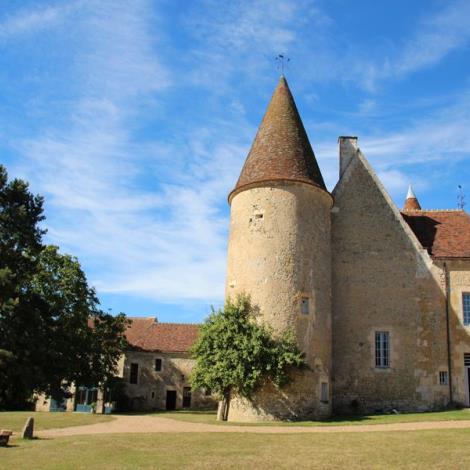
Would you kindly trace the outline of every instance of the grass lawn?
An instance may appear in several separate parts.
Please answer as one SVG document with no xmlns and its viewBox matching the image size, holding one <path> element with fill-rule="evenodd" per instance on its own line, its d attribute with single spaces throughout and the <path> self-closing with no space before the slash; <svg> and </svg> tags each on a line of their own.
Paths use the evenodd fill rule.
<svg viewBox="0 0 470 470">
<path fill-rule="evenodd" d="M 239 469 L 250 468 L 263 469 L 302 468 L 329 469 L 391 469 L 395 468 L 414 469 L 470 469 L 470 452 L 467 445 L 470 440 L 470 429 L 458 430 L 434 430 L 399 432 L 300 434 L 273 434 L 213 433 L 114 435 L 77 436 L 52 439 L 39 439 L 31 441 L 13 439 L 12 447 L 0 449 L 1 468 L 68 469 L 173 469 L 187 468 L 198 469 Z"/>
<path fill-rule="evenodd" d="M 0 429 L 7 429 L 16 432 L 20 432 L 24 426 L 28 417 L 30 416 L 34 417 L 34 426 L 36 430 L 56 428 L 61 428 L 65 427 L 92 424 L 109 421 L 114 419 L 113 417 L 106 415 L 89 414 L 83 413 L 61 412 L 36 412 L 28 411 L 24 412 L 0 412 Z"/>
<path fill-rule="evenodd" d="M 461 410 L 457 410 L 433 412 L 392 414 L 373 415 L 346 417 L 336 417 L 322 421 L 277 422 L 249 423 L 221 422 L 216 420 L 216 411 L 187 411 L 159 412 L 154 415 L 181 421 L 200 423 L 215 424 L 226 426 L 235 425 L 258 426 L 329 426 L 348 425 L 371 424 L 382 424 L 431 421 L 470 420 L 470 409 L 465 409 Z"/>
</svg>

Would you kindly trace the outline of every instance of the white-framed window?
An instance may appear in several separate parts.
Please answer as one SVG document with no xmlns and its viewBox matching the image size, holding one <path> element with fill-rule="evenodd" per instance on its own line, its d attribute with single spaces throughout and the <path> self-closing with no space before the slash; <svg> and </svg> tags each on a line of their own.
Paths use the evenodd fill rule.
<svg viewBox="0 0 470 470">
<path fill-rule="evenodd" d="M 462 295 L 462 299 L 463 319 L 464 325 L 469 326 L 470 326 L 470 293 L 463 293 Z"/>
<path fill-rule="evenodd" d="M 301 313 L 305 315 L 308 315 L 309 313 L 309 298 L 307 297 L 302 297 L 301 300 Z"/>
<path fill-rule="evenodd" d="M 442 385 L 448 385 L 448 371 L 439 371 L 439 384 Z"/>
<path fill-rule="evenodd" d="M 376 331 L 375 336 L 375 364 L 377 368 L 388 368 L 390 365 L 390 335 L 388 331 Z"/>
<path fill-rule="evenodd" d="M 328 382 L 321 382 L 321 389 L 320 400 L 325 403 L 327 403 L 329 400 L 329 387 Z"/>
<path fill-rule="evenodd" d="M 162 358 L 157 358 L 155 359 L 154 370 L 157 372 L 161 372 L 163 368 L 163 362 Z"/>
</svg>

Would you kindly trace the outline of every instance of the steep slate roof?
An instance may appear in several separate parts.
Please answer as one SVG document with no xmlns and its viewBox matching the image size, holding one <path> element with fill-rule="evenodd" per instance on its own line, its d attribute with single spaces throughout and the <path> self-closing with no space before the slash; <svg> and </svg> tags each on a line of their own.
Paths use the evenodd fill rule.
<svg viewBox="0 0 470 470">
<path fill-rule="evenodd" d="M 403 217 L 413 231 L 424 248 L 427 249 L 428 253 L 435 258 L 470 258 L 470 217 L 464 210 L 413 210 L 402 212 Z"/>
<path fill-rule="evenodd" d="M 325 184 L 289 87 L 285 78 L 281 76 L 261 123 L 256 136 L 246 160 L 235 188 L 229 196 L 229 201 L 237 193 L 246 188 L 261 182 L 284 181 L 288 180 L 302 182 L 314 185 L 326 191 Z"/>
<path fill-rule="evenodd" d="M 132 323 L 126 331 L 125 335 L 132 349 L 157 352 L 187 352 L 197 339 L 199 326 L 195 324 L 167 323 L 159 323 L 153 318 L 137 318 L 131 318 Z"/>
</svg>

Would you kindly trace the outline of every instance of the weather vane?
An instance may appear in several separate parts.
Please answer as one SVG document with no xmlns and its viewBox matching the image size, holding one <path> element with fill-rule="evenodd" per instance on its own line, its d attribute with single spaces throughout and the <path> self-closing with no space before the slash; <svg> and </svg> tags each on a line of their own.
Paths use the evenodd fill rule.
<svg viewBox="0 0 470 470">
<path fill-rule="evenodd" d="M 465 206 L 465 195 L 463 191 L 463 187 L 460 185 L 458 185 L 459 191 L 457 198 L 457 203 L 458 209 L 463 210 Z"/>
<path fill-rule="evenodd" d="M 277 63 L 277 69 L 280 70 L 282 75 L 284 75 L 284 71 L 287 67 L 288 63 L 290 62 L 290 58 L 289 58 L 282 54 L 278 54 L 275 59 Z"/>
</svg>

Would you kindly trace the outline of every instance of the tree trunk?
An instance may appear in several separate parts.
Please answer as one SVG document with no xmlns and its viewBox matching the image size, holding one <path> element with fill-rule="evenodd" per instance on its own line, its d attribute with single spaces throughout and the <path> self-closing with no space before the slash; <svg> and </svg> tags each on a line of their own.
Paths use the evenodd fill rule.
<svg viewBox="0 0 470 470">
<path fill-rule="evenodd" d="M 218 421 L 223 421 L 224 415 L 224 400 L 220 400 L 218 403 L 217 418 Z"/>
<path fill-rule="evenodd" d="M 230 390 L 224 393 L 223 398 L 219 403 L 218 408 L 217 416 L 217 420 L 227 421 L 228 417 L 230 402 Z"/>
</svg>

